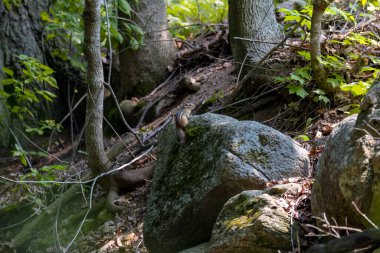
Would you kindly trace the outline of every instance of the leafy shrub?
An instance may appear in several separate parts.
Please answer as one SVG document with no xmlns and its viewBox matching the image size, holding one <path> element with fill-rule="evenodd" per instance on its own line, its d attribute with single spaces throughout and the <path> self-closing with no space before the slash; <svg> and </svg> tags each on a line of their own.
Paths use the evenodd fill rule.
<svg viewBox="0 0 380 253">
<path fill-rule="evenodd" d="M 185 39 L 196 35 L 200 33 L 201 29 L 201 25 L 212 28 L 212 24 L 218 24 L 222 23 L 226 20 L 228 12 L 228 1 L 226 0 L 167 0 L 167 11 L 169 23 L 169 27 L 171 28 L 171 32 L 174 37 Z"/>
<path fill-rule="evenodd" d="M 16 78 L 13 70 L 5 67 L 2 70 L 9 76 L 1 82 L 3 89 L 0 89 L 0 95 L 5 103 L 10 112 L 21 120 L 24 120 L 26 116 L 33 118 L 36 116 L 36 112 L 40 111 L 40 103 L 45 101 L 50 102 L 56 97 L 54 93 L 45 88 L 45 85 L 50 86 L 52 88 L 58 89 L 57 83 L 53 75 L 54 71 L 49 67 L 43 64 L 36 59 L 25 55 L 19 55 L 18 58 L 22 68 L 20 77 Z"/>
<path fill-rule="evenodd" d="M 52 51 L 53 56 L 58 57 L 65 61 L 70 61 L 70 65 L 85 73 L 85 66 L 83 62 L 84 25 L 82 15 L 84 8 L 84 0 L 56 0 L 48 12 L 41 12 L 41 18 L 45 23 L 45 40 L 50 41 L 58 37 L 62 44 Z M 101 46 L 108 47 L 108 30 L 110 36 L 113 49 L 117 49 L 120 44 L 127 40 L 133 49 L 137 49 L 143 42 L 143 31 L 135 24 L 125 17 L 129 17 L 132 10 L 127 0 L 108 0 L 107 2 L 109 21 L 107 25 L 106 13 L 105 5 L 102 5 L 101 12 L 102 19 L 101 26 Z"/>
<path fill-rule="evenodd" d="M 378 46 L 378 36 L 372 32 L 360 33 L 350 30 L 347 34 L 330 35 L 331 39 L 324 42 L 324 46 L 332 50 L 326 55 L 321 57 L 319 60 L 325 68 L 329 74 L 328 83 L 344 92 L 349 92 L 353 97 L 365 95 L 371 85 L 376 79 L 380 70 L 378 67 L 380 62 L 376 56 L 371 54 L 369 48 Z M 290 94 L 296 94 L 302 99 L 312 94 L 314 101 L 318 102 L 329 103 L 331 98 L 328 98 L 324 90 L 312 88 L 311 81 L 310 53 L 307 51 L 299 51 L 298 53 L 308 65 L 297 68 L 287 77 L 280 77 L 276 78 L 279 83 L 286 83 Z M 350 8 L 351 12 L 347 12 L 334 5 L 328 7 L 325 14 L 330 16 L 343 18 L 344 26 L 348 24 L 356 25 L 355 15 L 351 13 L 353 11 L 358 11 L 358 8 L 362 8 L 359 17 L 364 17 L 371 18 L 375 10 L 379 10 L 379 2 L 362 0 L 356 5 L 350 4 Z M 291 23 L 295 21 L 299 22 L 302 17 L 306 19 L 302 23 L 309 31 L 310 27 L 310 19 L 312 12 L 311 2 L 309 0 L 302 10 L 294 10 L 280 9 L 285 15 L 284 23 Z M 309 38 L 309 34 L 306 34 L 305 39 Z M 368 54 L 362 54 L 364 50 Z"/>
</svg>

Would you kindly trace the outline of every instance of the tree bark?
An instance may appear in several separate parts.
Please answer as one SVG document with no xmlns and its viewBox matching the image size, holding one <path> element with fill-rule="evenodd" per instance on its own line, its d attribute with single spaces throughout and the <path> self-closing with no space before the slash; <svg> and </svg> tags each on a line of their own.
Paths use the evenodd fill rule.
<svg viewBox="0 0 380 253">
<path fill-rule="evenodd" d="M 267 41 L 280 41 L 283 36 L 276 20 L 273 0 L 241 0 L 237 1 L 229 0 L 229 25 L 231 46 L 233 55 L 235 62 L 242 64 L 245 58 L 246 58 L 245 64 L 255 64 L 276 45 L 265 43 Z M 236 37 L 251 39 L 252 41 L 239 40 Z"/>
<path fill-rule="evenodd" d="M 313 79 L 317 82 L 318 86 L 328 94 L 332 94 L 334 91 L 333 87 L 327 83 L 327 77 L 328 79 L 327 73 L 323 65 L 318 61 L 321 56 L 321 50 L 320 46 L 321 38 L 321 23 L 324 11 L 329 5 L 334 0 L 313 0 L 313 12 L 311 20 L 311 25 L 310 42 L 311 46 L 310 49 L 311 63 L 313 74 Z"/>
<path fill-rule="evenodd" d="M 41 35 L 42 31 L 42 23 L 40 19 L 40 13 L 48 8 L 48 0 L 35 1 L 31 0 L 27 0 L 18 7 L 13 5 L 11 10 L 6 9 L 2 0 L 0 3 L 0 15 L 1 19 L 0 26 L 0 31 L 2 35 L 0 38 L 0 69 L 11 66 L 17 62 L 15 56 L 21 53 L 37 59 L 43 62 L 43 57 L 44 53 L 42 47 Z M 0 73 L 0 79 L 2 74 Z"/>
<path fill-rule="evenodd" d="M 169 66 L 174 58 L 175 52 L 174 44 L 168 29 L 166 13 L 166 5 L 164 0 L 142 0 L 138 1 L 129 1 L 134 13 L 131 17 L 131 20 L 141 27 L 144 32 L 144 43 L 136 50 L 131 49 L 128 43 L 124 43 L 119 56 L 120 62 L 120 90 L 119 94 L 120 98 L 124 99 L 126 95 L 140 96 L 145 95 L 164 79 L 167 75 L 167 66 Z"/>
<path fill-rule="evenodd" d="M 100 24 L 101 20 L 100 13 L 100 6 L 101 0 L 85 0 L 85 9 L 83 14 L 85 30 L 84 37 L 84 53 L 87 63 L 87 77 L 88 89 L 86 113 L 86 148 L 88 156 L 88 164 L 93 174 L 94 175 L 98 175 L 106 170 L 110 165 L 104 149 L 103 136 L 103 108 L 104 86 L 104 80 L 102 63 L 101 59 L 100 42 Z M 101 181 L 103 187 L 108 188 L 110 187 L 109 179 L 104 179 Z"/>
<path fill-rule="evenodd" d="M 42 23 L 40 19 L 40 13 L 48 8 L 48 0 L 35 1 L 31 0 L 27 0 L 22 2 L 19 6 L 12 5 L 11 9 L 7 10 L 4 5 L 3 1 L 0 1 L 0 18 L 1 16 L 0 26 L 0 89 L 2 89 L 1 82 L 2 79 L 7 78 L 2 71 L 3 66 L 4 67 L 12 68 L 17 65 L 17 60 L 16 55 L 23 54 L 33 57 L 43 62 L 44 53 L 42 49 L 41 32 L 42 34 Z M 12 122 L 11 118 L 8 111 L 5 107 L 5 101 L 1 101 L 0 106 L 0 148 L 5 148 L 10 146 L 11 138 L 8 126 L 12 125 L 14 126 L 16 122 Z M 22 136 L 17 137 L 22 138 Z"/>
</svg>

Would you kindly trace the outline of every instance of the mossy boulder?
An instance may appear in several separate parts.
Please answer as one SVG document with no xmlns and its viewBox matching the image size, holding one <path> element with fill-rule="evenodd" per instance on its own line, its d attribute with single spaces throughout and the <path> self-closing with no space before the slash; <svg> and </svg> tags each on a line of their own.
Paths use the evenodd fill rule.
<svg viewBox="0 0 380 253">
<path fill-rule="evenodd" d="M 183 251 L 180 253 L 247 253 L 254 252 L 267 253 L 288 252 L 292 250 L 291 239 L 291 231 L 289 214 L 278 204 L 282 195 L 287 191 L 297 194 L 300 184 L 293 184 L 279 185 L 274 187 L 264 192 L 255 190 L 248 191 L 244 191 L 228 200 L 219 215 L 212 232 L 211 241 Z"/>
<path fill-rule="evenodd" d="M 213 114 L 206 114 L 192 117 L 186 131 L 186 143 L 181 146 L 178 140 L 176 131 L 173 125 L 167 128 L 161 135 L 159 140 L 157 162 L 151 191 L 148 202 L 144 225 L 144 242 L 150 252 L 176 252 L 210 240 L 213 227 L 219 213 L 226 201 L 233 196 L 245 190 L 263 190 L 268 181 L 297 176 L 307 176 L 309 167 L 308 152 L 292 139 L 269 127 L 253 121 L 239 121 L 226 116 Z"/>
</svg>

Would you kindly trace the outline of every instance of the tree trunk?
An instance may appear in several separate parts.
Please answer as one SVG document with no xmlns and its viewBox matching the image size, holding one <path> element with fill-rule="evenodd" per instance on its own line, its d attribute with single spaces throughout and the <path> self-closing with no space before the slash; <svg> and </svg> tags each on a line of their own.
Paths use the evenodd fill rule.
<svg viewBox="0 0 380 253">
<path fill-rule="evenodd" d="M 7 78 L 2 71 L 3 67 L 13 68 L 17 63 L 16 55 L 23 54 L 33 57 L 43 62 L 43 54 L 41 37 L 42 29 L 42 23 L 40 19 L 40 12 L 48 9 L 48 1 L 46 0 L 37 1 L 31 0 L 21 1 L 20 6 L 12 5 L 10 10 L 6 9 L 3 1 L 0 1 L 0 18 L 1 16 L 0 26 L 0 89 L 2 89 L 1 82 L 2 79 Z M 10 133 L 7 126 L 11 125 L 15 126 L 10 117 L 8 111 L 5 107 L 5 101 L 1 101 L 0 106 L 0 148 L 4 148 L 10 146 Z"/>
<path fill-rule="evenodd" d="M 325 10 L 328 6 L 334 0 L 313 0 L 313 12 L 311 20 L 311 29 L 310 40 L 311 46 L 310 48 L 311 64 L 313 72 L 313 77 L 316 82 L 320 88 L 329 94 L 332 94 L 334 91 L 333 87 L 326 82 L 328 77 L 325 69 L 323 65 L 318 61 L 321 56 L 321 50 L 320 46 L 321 36 L 321 23 L 323 14 Z"/>
<path fill-rule="evenodd" d="M 5 66 L 7 67 L 11 66 L 17 62 L 15 56 L 21 53 L 37 59 L 43 62 L 43 54 L 41 37 L 42 31 L 42 23 L 40 19 L 40 11 L 47 10 L 49 1 L 45 0 L 36 1 L 32 0 L 26 0 L 18 7 L 13 5 L 10 11 L 6 9 L 2 0 L 0 3 L 0 15 L 1 19 L 0 26 L 0 31 L 2 35 L 0 38 L 0 70 Z"/>
<path fill-rule="evenodd" d="M 100 24 L 101 20 L 100 13 L 100 6 L 101 0 L 85 0 L 85 9 L 83 14 L 85 30 L 84 37 L 84 53 L 87 63 L 87 77 L 88 89 L 86 113 L 86 149 L 88 156 L 88 164 L 93 174 L 94 175 L 98 175 L 106 170 L 110 165 L 104 149 L 103 136 L 103 107 L 104 85 L 103 67 L 102 66 L 100 46 Z M 109 188 L 110 184 L 109 179 L 103 179 L 101 182 L 103 187 Z"/>
<path fill-rule="evenodd" d="M 273 0 L 241 0 L 237 1 L 229 0 L 229 25 L 231 46 L 233 55 L 235 62 L 241 64 L 244 60 L 246 58 L 245 64 L 252 64 L 256 63 L 270 51 L 275 45 L 267 43 L 265 42 L 273 42 L 280 41 L 283 36 L 275 17 L 274 4 Z M 243 38 L 250 39 L 253 41 L 248 41 L 239 39 L 237 38 Z"/>
<path fill-rule="evenodd" d="M 174 58 L 175 50 L 171 36 L 167 28 L 166 5 L 164 0 L 142 0 L 138 1 L 129 1 L 134 12 L 131 17 L 132 21 L 139 25 L 144 32 L 144 42 L 138 50 L 131 49 L 129 44 L 125 43 L 121 48 L 120 59 L 120 90 L 119 94 L 122 99 L 127 95 L 145 95 L 164 79 L 167 75 L 167 67 Z"/>
</svg>

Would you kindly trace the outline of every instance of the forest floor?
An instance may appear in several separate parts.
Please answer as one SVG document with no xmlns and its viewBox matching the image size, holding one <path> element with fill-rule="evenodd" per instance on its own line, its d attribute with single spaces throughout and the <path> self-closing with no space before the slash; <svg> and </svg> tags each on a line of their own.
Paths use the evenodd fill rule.
<svg viewBox="0 0 380 253">
<path fill-rule="evenodd" d="M 81 251 L 90 252 L 96 249 L 100 252 L 115 252 L 142 253 L 147 252 L 143 242 L 143 226 L 145 209 L 151 183 L 152 182 L 148 181 L 145 185 L 131 192 L 127 192 L 118 199 L 119 204 L 125 207 L 121 213 L 116 214 L 115 218 L 105 223 L 102 229 L 89 233 L 82 241 L 82 245 L 87 245 L 86 247 L 80 246 Z M 165 89 L 164 86 L 160 92 L 166 94 L 163 99 L 168 99 L 171 106 L 164 107 L 159 113 L 160 115 L 151 123 L 146 128 L 154 128 L 166 120 L 172 117 L 178 109 L 176 105 L 191 102 L 201 107 L 211 98 L 213 98 L 213 108 L 208 108 L 209 111 L 223 104 L 223 94 L 228 94 L 235 88 L 237 76 L 231 57 L 227 55 L 218 59 L 210 64 L 200 64 L 185 73 L 189 76 L 196 82 L 201 82 L 201 87 L 199 91 L 195 92 L 186 91 L 185 96 L 178 96 L 178 89 L 172 89 L 170 84 L 165 85 L 172 91 L 161 91 Z M 267 187 L 288 182 L 298 183 L 302 186 L 297 196 L 284 194 L 282 203 L 282 207 L 290 213 L 292 212 L 293 219 L 303 224 L 316 224 L 311 215 L 311 211 L 310 196 L 314 171 L 315 166 L 323 149 L 323 145 L 326 139 L 333 129 L 333 127 L 348 115 L 337 109 L 323 109 L 318 112 L 319 116 L 308 129 L 308 132 L 303 132 L 312 138 L 306 142 L 298 139 L 304 148 L 308 150 L 313 170 L 308 178 L 290 178 L 279 181 L 268 182 Z M 299 238 L 302 247 L 306 247 L 312 243 L 313 239 L 305 237 Z M 128 156 L 127 151 L 119 155 L 117 162 L 121 165 L 127 162 L 124 158 Z M 301 226 L 311 234 L 317 232 L 305 226 Z M 177 86 L 181 81 L 181 77 L 173 79 Z M 143 161 L 135 167 L 130 167 L 129 169 L 145 166 Z M 277 56 L 284 57 L 284 52 L 280 52 Z M 152 154 L 153 160 L 157 159 L 155 154 Z M 113 144 L 114 139 L 108 141 Z M 221 96 L 215 96 L 215 94 L 222 94 Z M 171 101 L 174 97 L 175 102 Z"/>
<path fill-rule="evenodd" d="M 170 120 L 178 109 L 179 105 L 188 102 L 194 103 L 199 108 L 204 108 L 207 103 L 212 101 L 211 106 L 207 107 L 207 111 L 212 111 L 223 104 L 223 97 L 231 92 L 235 87 L 238 74 L 234 67 L 231 56 L 225 52 L 225 44 L 221 43 L 218 47 L 196 52 L 189 54 L 187 50 L 182 50 L 177 63 L 178 68 L 172 78 L 161 85 L 154 92 L 147 96 L 161 102 L 157 105 L 154 120 L 143 128 L 147 130 L 155 129 L 163 122 Z M 143 242 L 143 229 L 144 215 L 151 182 L 147 181 L 145 185 L 133 191 L 121 194 L 117 202 L 124 207 L 123 211 L 117 214 L 98 228 L 85 235 L 80 235 L 71 248 L 70 252 L 115 252 L 142 253 L 147 252 Z M 301 131 L 297 134 L 306 134 L 311 137 L 308 141 L 299 141 L 310 153 L 310 158 L 314 167 L 323 149 L 323 142 L 333 129 L 335 124 L 342 120 L 346 115 L 338 109 L 321 109 L 319 116 L 309 128 L 306 133 Z M 295 209 L 294 218 L 302 223 L 312 223 L 309 198 L 311 190 L 313 170 L 309 178 L 292 178 L 277 182 L 268 182 L 268 187 L 276 184 L 290 182 L 298 182 L 303 186 L 297 197 L 284 195 L 283 202 L 284 209 L 290 212 Z M 9 203 L 18 203 L 21 197 L 18 191 L 13 191 L 14 184 L 0 184 L 0 207 L 5 207 Z M 19 165 L 7 166 L 7 170 L 1 175 L 6 177 L 16 179 L 24 173 L 24 168 Z M 78 157 L 69 170 L 74 174 L 85 172 L 87 168 L 85 158 Z M 194 91 L 184 89 L 181 85 L 184 75 L 188 75 L 194 83 L 200 83 L 200 90 Z M 129 170 L 139 169 L 146 163 L 154 162 L 157 158 L 154 151 L 150 156 L 139 161 L 132 166 L 125 168 Z M 127 148 L 117 158 L 116 163 L 122 165 L 128 162 L 128 152 Z M 95 199 L 104 198 L 105 192 L 98 188 L 94 194 Z M 106 140 L 110 147 L 118 140 L 114 137 Z M 302 237 L 300 240 L 303 246 L 307 246 L 310 240 Z M 276 56 L 291 58 L 291 55 L 284 56 L 284 51 L 279 51 Z M 222 37 L 215 36 L 214 40 L 210 39 L 211 44 Z M 188 64 L 186 71 L 182 70 L 184 64 Z M 60 178 L 68 178 L 63 173 Z M 205 111 L 203 110 L 196 110 L 196 113 Z"/>
<path fill-rule="evenodd" d="M 193 82 L 201 83 L 200 90 L 195 92 L 188 90 L 185 91 L 185 95 L 182 94 L 184 91 L 180 84 L 183 80 L 183 75 L 180 74 L 157 91 L 157 96 L 163 96 L 162 100 L 168 100 L 165 106 L 160 105 L 160 109 L 155 111 L 160 115 L 144 128 L 151 129 L 155 128 L 163 122 L 174 115 L 178 109 L 178 105 L 190 102 L 200 106 L 213 97 L 213 105 L 216 106 L 222 102 L 223 94 L 229 94 L 235 85 L 236 75 L 234 72 L 234 67 L 230 56 L 226 56 L 210 63 L 203 63 L 196 66 L 187 71 L 185 75 L 191 78 Z M 90 232 L 82 241 L 79 252 L 111 252 L 143 253 L 147 252 L 143 242 L 143 226 L 145 209 L 151 183 L 151 181 L 147 181 L 145 185 L 131 192 L 126 193 L 117 200 L 118 204 L 124 207 L 123 211 L 115 215 L 114 220 L 107 221 L 103 226 L 104 229 Z M 129 161 L 124 159 L 129 156 L 127 150 L 118 156 L 117 163 L 121 165 Z M 127 168 L 131 170 L 137 169 L 144 166 L 144 160 L 135 166 Z M 110 138 L 107 143 L 114 143 L 116 138 Z M 153 160 L 157 157 L 152 154 Z M 146 162 L 152 161 L 148 158 Z M 173 89 L 173 83 L 175 88 Z"/>
</svg>

